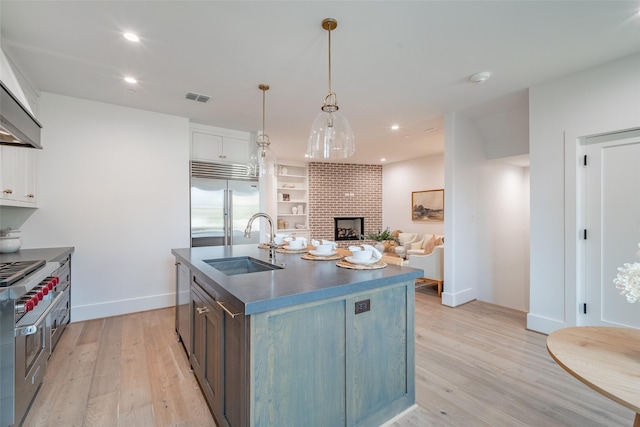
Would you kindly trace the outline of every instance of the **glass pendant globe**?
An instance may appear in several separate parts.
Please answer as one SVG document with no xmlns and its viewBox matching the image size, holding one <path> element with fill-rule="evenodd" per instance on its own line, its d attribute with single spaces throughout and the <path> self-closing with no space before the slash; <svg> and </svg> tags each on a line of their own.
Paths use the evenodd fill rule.
<svg viewBox="0 0 640 427">
<path fill-rule="evenodd" d="M 268 175 L 276 175 L 277 165 L 277 160 L 272 150 L 267 145 L 257 145 L 252 152 L 249 159 L 247 174 L 252 177 L 262 177 Z"/>
<path fill-rule="evenodd" d="M 342 159 L 350 157 L 355 154 L 355 137 L 349 123 L 345 117 L 338 111 L 329 112 L 321 111 L 316 117 L 312 125 L 307 147 L 307 156 L 311 158 L 324 159 Z"/>
</svg>

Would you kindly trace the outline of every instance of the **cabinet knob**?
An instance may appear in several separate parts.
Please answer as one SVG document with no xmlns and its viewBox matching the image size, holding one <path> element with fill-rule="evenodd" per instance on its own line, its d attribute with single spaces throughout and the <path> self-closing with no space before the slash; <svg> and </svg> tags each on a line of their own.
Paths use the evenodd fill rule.
<svg viewBox="0 0 640 427">
<path fill-rule="evenodd" d="M 33 198 L 36 196 L 33 194 L 27 194 L 26 197 L 29 198 Z"/>
<path fill-rule="evenodd" d="M 14 192 L 10 189 L 6 189 L 2 191 L 6 194 L 11 194 Z"/>
<path fill-rule="evenodd" d="M 196 309 L 197 313 L 201 315 L 209 312 L 209 309 L 206 307 L 196 307 Z"/>
</svg>

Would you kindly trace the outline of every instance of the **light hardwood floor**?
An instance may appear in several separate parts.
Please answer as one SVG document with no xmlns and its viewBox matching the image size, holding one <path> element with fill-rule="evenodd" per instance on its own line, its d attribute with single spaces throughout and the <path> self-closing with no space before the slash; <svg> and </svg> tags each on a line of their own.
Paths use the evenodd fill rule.
<svg viewBox="0 0 640 427">
<path fill-rule="evenodd" d="M 418 408 L 393 423 L 392 427 L 460 426 L 632 426 L 634 414 L 577 381 L 552 361 L 545 348 L 546 335 L 525 330 L 525 313 L 477 301 L 455 308 L 443 307 L 433 288 L 421 287 L 416 290 L 416 392 Z M 27 426 L 215 426 L 193 375 L 188 370 L 188 360 L 174 333 L 174 309 L 164 309 L 70 324 L 51 359 L 45 381 L 25 421 Z"/>
</svg>

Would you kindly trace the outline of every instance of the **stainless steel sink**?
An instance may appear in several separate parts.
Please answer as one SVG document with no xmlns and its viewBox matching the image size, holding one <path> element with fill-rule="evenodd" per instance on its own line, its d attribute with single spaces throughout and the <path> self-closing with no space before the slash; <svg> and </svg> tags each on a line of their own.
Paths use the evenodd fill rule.
<svg viewBox="0 0 640 427">
<path fill-rule="evenodd" d="M 282 267 L 275 265 L 249 257 L 236 257 L 232 258 L 203 260 L 207 264 L 224 274 L 228 276 L 275 270 L 282 269 Z"/>
</svg>

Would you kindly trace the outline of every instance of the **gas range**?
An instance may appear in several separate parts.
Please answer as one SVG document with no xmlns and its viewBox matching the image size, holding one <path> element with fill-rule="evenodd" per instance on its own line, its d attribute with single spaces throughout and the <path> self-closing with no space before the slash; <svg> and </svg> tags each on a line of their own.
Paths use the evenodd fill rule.
<svg viewBox="0 0 640 427">
<path fill-rule="evenodd" d="M 70 318 L 70 258 L 61 264 L 57 262 L 47 262 L 43 260 L 27 261 L 0 262 L 0 344 L 0 369 L 3 374 L 3 380 L 0 384 L 0 427 L 19 425 L 23 418 L 41 383 L 47 368 L 47 360 L 53 350 Z M 4 381 L 4 375 L 10 372 L 14 373 L 14 381 Z"/>
</svg>

